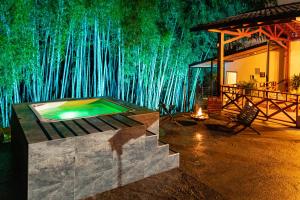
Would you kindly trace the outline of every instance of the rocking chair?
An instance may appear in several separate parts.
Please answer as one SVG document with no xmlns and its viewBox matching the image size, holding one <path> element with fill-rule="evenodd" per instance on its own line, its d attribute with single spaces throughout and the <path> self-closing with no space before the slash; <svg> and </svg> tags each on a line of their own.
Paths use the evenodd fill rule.
<svg viewBox="0 0 300 200">
<path fill-rule="evenodd" d="M 181 124 L 174 119 L 174 114 L 173 116 L 172 111 L 177 107 L 174 105 L 170 105 L 167 107 L 168 106 L 164 103 L 160 102 L 160 108 L 162 108 L 162 111 L 166 113 L 167 115 L 167 117 L 162 120 L 164 121 L 169 119 L 172 123 L 173 122 L 177 125 L 182 126 Z"/>
<path fill-rule="evenodd" d="M 256 107 L 247 102 L 240 112 L 239 114 L 234 117 L 230 118 L 230 122 L 229 120 L 225 125 L 221 123 L 220 124 L 220 120 L 213 120 L 218 122 L 216 122 L 210 123 L 209 121 L 204 124 L 210 129 L 237 134 L 246 129 L 247 128 L 249 128 L 255 132 L 259 135 L 261 134 L 255 129 L 251 126 L 252 122 L 255 120 L 258 115 L 259 111 Z M 229 125 L 233 123 L 235 125 Z M 240 130 L 239 127 L 243 127 Z"/>
</svg>

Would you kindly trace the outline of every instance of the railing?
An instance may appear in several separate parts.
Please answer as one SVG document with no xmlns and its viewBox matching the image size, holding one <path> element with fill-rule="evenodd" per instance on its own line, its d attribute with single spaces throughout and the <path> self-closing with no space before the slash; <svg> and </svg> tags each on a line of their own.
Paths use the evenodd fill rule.
<svg viewBox="0 0 300 200">
<path fill-rule="evenodd" d="M 299 95 L 282 92 L 254 89 L 249 89 L 241 88 L 230 86 L 222 86 L 222 95 L 223 109 L 234 111 L 238 111 L 242 109 L 243 105 L 248 101 L 249 102 L 259 109 L 259 116 L 261 119 L 287 123 L 294 126 L 299 126 L 300 124 L 298 121 L 300 121 L 299 116 L 299 102 L 300 100 Z"/>
<path fill-rule="evenodd" d="M 271 81 L 273 82 L 263 82 L 259 83 L 259 88 L 264 88 L 268 90 L 274 91 L 278 89 L 277 86 L 277 82 L 275 81 Z"/>
</svg>

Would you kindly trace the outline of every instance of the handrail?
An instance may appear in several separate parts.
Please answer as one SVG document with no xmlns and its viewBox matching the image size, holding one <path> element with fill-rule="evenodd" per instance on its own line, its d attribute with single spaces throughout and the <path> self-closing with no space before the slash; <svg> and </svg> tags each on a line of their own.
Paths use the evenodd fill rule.
<svg viewBox="0 0 300 200">
<path fill-rule="evenodd" d="M 241 109 L 244 103 L 248 101 L 258 108 L 260 112 L 259 116 L 266 120 L 270 119 L 279 122 L 291 123 L 297 126 L 295 127 L 300 127 L 299 105 L 300 101 L 299 94 L 294 94 L 287 92 L 273 91 L 258 89 L 248 89 L 243 87 L 239 87 L 229 86 L 223 85 L 221 90 L 222 94 L 223 109 L 232 110 L 237 109 Z"/>
<path fill-rule="evenodd" d="M 248 96 L 266 98 L 276 100 L 284 100 L 284 99 L 288 102 L 298 102 L 300 101 L 299 94 L 297 94 L 286 92 L 274 91 L 259 89 L 249 89 L 242 87 L 224 86 L 222 86 L 222 90 L 223 94 L 225 92 L 233 94 L 239 94 Z M 276 96 L 276 98 L 273 97 Z"/>
<path fill-rule="evenodd" d="M 259 89 L 248 89 L 243 87 L 233 86 L 229 86 L 223 85 L 222 88 L 228 88 L 237 89 L 241 89 L 255 91 L 263 92 L 276 93 L 285 94 L 287 95 L 300 96 L 299 94 L 290 93 L 288 92 L 274 91 Z"/>
</svg>

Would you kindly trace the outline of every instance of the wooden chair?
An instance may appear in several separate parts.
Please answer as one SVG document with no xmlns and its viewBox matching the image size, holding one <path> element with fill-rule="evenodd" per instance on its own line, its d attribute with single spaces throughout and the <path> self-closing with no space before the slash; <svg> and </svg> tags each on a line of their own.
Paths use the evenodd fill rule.
<svg viewBox="0 0 300 200">
<path fill-rule="evenodd" d="M 181 126 L 182 126 L 181 124 L 177 122 L 174 118 L 174 114 L 173 116 L 172 112 L 176 107 L 175 105 L 171 105 L 167 106 L 165 103 L 161 102 L 160 101 L 160 105 L 159 105 L 163 112 L 165 112 L 167 115 L 167 117 L 162 120 L 164 121 L 169 119 L 172 123 L 173 122 L 178 125 Z"/>
<path fill-rule="evenodd" d="M 255 120 L 258 115 L 259 111 L 256 107 L 247 102 L 240 112 L 239 114 L 232 118 L 224 125 L 224 123 L 220 123 L 220 120 L 214 120 L 214 122 L 213 123 L 207 122 L 205 124 L 208 128 L 221 131 L 228 132 L 235 134 L 239 133 L 247 128 L 249 128 L 255 132 L 259 135 L 261 134 L 255 129 L 251 126 L 252 122 Z M 243 127 L 241 128 L 238 127 Z"/>
<path fill-rule="evenodd" d="M 219 97 L 214 96 L 210 96 L 209 98 L 208 96 L 207 103 L 207 110 L 208 114 L 210 117 L 213 116 L 217 116 L 221 114 L 222 108 L 223 107 L 221 98 Z"/>
</svg>

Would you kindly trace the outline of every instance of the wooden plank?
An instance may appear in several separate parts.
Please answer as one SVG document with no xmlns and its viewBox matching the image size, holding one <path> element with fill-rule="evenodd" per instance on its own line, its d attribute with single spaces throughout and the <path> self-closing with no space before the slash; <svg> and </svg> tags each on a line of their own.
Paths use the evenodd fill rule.
<svg viewBox="0 0 300 200">
<path fill-rule="evenodd" d="M 88 134 L 79 126 L 72 121 L 71 120 L 69 121 L 65 121 L 61 122 L 63 123 L 67 126 L 75 133 L 77 134 L 75 135 L 82 136 Z"/>
<path fill-rule="evenodd" d="M 46 132 L 51 138 L 51 139 L 55 140 L 53 139 L 60 139 L 62 138 L 56 130 L 52 127 L 50 123 L 44 122 L 40 122 L 40 125 L 44 132 L 45 130 Z"/>
<path fill-rule="evenodd" d="M 128 127 L 128 126 L 118 121 L 111 117 L 112 116 L 106 115 L 108 116 L 102 116 L 96 117 L 99 119 L 103 121 L 109 125 L 115 128 L 116 129 L 120 129 Z"/>
<path fill-rule="evenodd" d="M 77 135 L 73 135 L 75 134 L 67 128 L 63 123 L 59 122 L 55 122 L 53 123 L 52 123 L 55 128 L 56 126 L 57 132 L 58 132 L 62 135 L 67 138 L 68 137 L 73 137 Z"/>
<path fill-rule="evenodd" d="M 123 115 L 119 114 L 116 115 L 112 115 L 112 117 L 118 121 L 131 127 L 134 126 L 142 125 L 143 124 L 135 120 L 129 118 Z"/>
<path fill-rule="evenodd" d="M 96 129 L 92 126 L 82 119 L 75 119 L 77 120 L 73 120 L 76 124 L 82 128 L 86 133 L 95 133 L 100 131 Z"/>
<path fill-rule="evenodd" d="M 91 117 L 93 118 L 88 118 L 84 119 L 86 120 L 95 127 L 97 127 L 99 130 L 104 131 L 110 130 L 114 130 L 115 129 L 111 126 L 110 126 L 106 123 L 102 121 L 95 117 Z"/>
<path fill-rule="evenodd" d="M 39 142 L 48 141 L 50 137 L 47 134 L 42 128 L 38 122 L 36 117 L 35 115 L 29 107 L 27 103 L 23 103 L 21 104 L 17 104 L 13 105 L 13 109 L 15 117 L 14 121 L 18 124 L 18 129 L 23 129 L 23 132 L 28 144 Z"/>
</svg>

